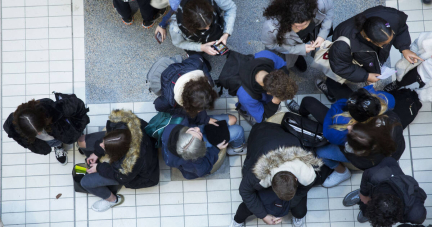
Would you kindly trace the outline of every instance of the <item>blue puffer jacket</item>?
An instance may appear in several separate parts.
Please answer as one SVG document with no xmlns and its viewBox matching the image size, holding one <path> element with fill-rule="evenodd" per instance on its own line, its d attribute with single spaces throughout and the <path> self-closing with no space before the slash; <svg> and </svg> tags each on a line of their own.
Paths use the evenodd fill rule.
<svg viewBox="0 0 432 227">
<path fill-rule="evenodd" d="M 186 59 L 181 63 L 176 63 L 171 65 L 166 69 L 163 72 L 161 76 L 161 89 L 162 95 L 154 101 L 155 109 L 160 112 L 166 112 L 172 115 L 178 115 L 184 117 L 188 117 L 188 115 L 184 109 L 175 102 L 174 95 L 174 88 L 175 84 L 179 77 L 189 72 L 196 70 L 202 70 L 209 80 L 212 86 L 214 84 L 212 79 L 205 64 L 204 65 L 203 57 L 197 54 L 195 54 Z M 201 111 L 195 118 L 191 118 L 190 121 L 198 125 L 202 124 L 206 124 L 209 122 L 210 118 L 205 111 Z"/>
<path fill-rule="evenodd" d="M 346 137 L 348 132 L 348 130 L 339 131 L 331 127 L 333 125 L 343 125 L 348 123 L 352 119 L 349 117 L 344 117 L 342 116 L 334 117 L 335 115 L 343 113 L 346 106 L 347 99 L 341 99 L 336 102 L 332 104 L 330 109 L 327 113 L 324 121 L 323 128 L 323 133 L 325 138 L 327 138 L 330 143 L 338 145 L 344 145 L 347 139 Z M 388 108 L 390 110 L 394 109 L 395 104 L 395 100 L 392 94 L 382 91 L 375 91 L 372 84 L 364 87 L 368 91 L 372 94 L 375 94 L 387 102 Z"/>
</svg>

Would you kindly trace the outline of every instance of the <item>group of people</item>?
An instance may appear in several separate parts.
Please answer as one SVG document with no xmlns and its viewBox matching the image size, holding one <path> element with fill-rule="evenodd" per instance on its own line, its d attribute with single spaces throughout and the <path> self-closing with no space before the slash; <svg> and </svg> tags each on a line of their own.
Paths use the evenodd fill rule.
<svg viewBox="0 0 432 227">
<path fill-rule="evenodd" d="M 333 0 L 272 0 L 262 13 L 266 19 L 261 32 L 261 40 L 267 49 L 252 55 L 246 55 L 230 50 L 218 81 L 213 81 L 210 72 L 212 68 L 205 55 L 219 55 L 213 44 L 220 43 L 226 45 L 229 37 L 234 31 L 236 4 L 231 0 L 169 0 L 171 10 L 154 8 L 149 1 L 137 0 L 143 16 L 143 28 L 151 27 L 159 16 L 166 15 L 156 30 L 165 41 L 168 23 L 173 44 L 187 52 L 188 57 L 180 62 L 167 66 L 160 75 L 160 96 L 153 102 L 158 113 L 150 122 L 142 120 L 129 110 L 112 110 L 104 131 L 84 135 L 84 130 L 89 122 L 88 109 L 83 102 L 74 95 L 55 93 L 56 102 L 50 99 L 32 100 L 19 106 L 7 119 L 3 126 L 8 136 L 34 153 L 48 155 L 53 148 L 57 160 L 64 166 L 68 160 L 63 144 L 75 144 L 80 153 L 86 156 L 87 173 L 79 183 L 88 192 L 102 198 L 91 206 L 93 210 L 102 212 L 123 203 L 124 197 L 110 186 L 122 186 L 134 189 L 156 186 L 159 182 L 158 147 L 166 164 L 179 170 L 185 179 L 196 179 L 214 173 L 226 155 L 246 155 L 239 192 L 243 199 L 229 227 L 241 227 L 249 216 L 254 215 L 270 225 L 281 223 L 282 217 L 291 212 L 294 227 L 305 226 L 308 191 L 314 186 L 333 187 L 351 178 L 350 169 L 364 170 L 359 190 L 348 193 L 342 202 L 346 206 L 360 205 L 360 211 L 357 218 L 359 222 L 370 222 L 372 226 L 391 226 L 397 222 L 421 225 L 426 220 L 425 192 L 414 178 L 405 174 L 397 162 L 405 150 L 403 131 L 414 118 L 421 106 L 416 92 L 402 88 L 411 85 L 420 89 L 427 85 L 431 76 L 431 56 L 424 56 L 431 46 L 424 45 L 424 40 L 429 40 L 432 35 L 423 33 L 416 42 L 420 48 L 412 50 L 406 14 L 393 8 L 378 6 L 369 9 L 343 22 L 333 29 Z M 329 108 L 313 97 L 305 97 L 299 104 L 293 99 L 299 89 L 289 69 L 295 66 L 300 73 L 307 70 L 306 55 L 317 55 L 330 35 L 334 42 L 323 56 L 336 77 L 316 80 L 315 84 L 333 104 Z M 288 132 L 279 124 L 268 121 L 280 108 L 284 101 L 289 111 L 305 118 L 314 118 L 322 127 L 322 134 L 329 142 L 319 147 L 306 147 L 296 135 Z M 212 110 L 219 95 L 213 87 L 218 83 L 239 99 L 235 109 L 252 127 L 247 141 L 236 116 L 230 114 L 208 115 L 206 110 Z M 373 83 L 378 81 L 392 46 L 399 50 L 409 64 L 403 75 L 380 91 L 375 90 Z M 128 25 L 134 21 L 127 1 L 113 0 L 113 5 L 121 15 L 124 23 Z M 355 91 L 346 85 L 346 81 L 357 83 L 366 82 L 366 86 Z"/>
</svg>

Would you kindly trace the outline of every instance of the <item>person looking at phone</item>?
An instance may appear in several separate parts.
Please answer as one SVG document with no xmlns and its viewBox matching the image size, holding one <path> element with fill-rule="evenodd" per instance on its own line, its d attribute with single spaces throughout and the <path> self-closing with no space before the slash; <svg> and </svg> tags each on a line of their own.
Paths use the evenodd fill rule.
<svg viewBox="0 0 432 227">
<path fill-rule="evenodd" d="M 306 71 L 307 65 L 303 56 L 320 47 L 327 37 L 332 35 L 332 27 L 334 11 L 333 8 L 333 0 L 298 0 L 294 1 L 282 0 L 273 0 L 265 10 L 263 15 L 267 20 L 264 22 L 261 35 L 261 40 L 267 49 L 286 55 L 285 57 L 287 68 L 290 68 L 294 66 L 302 72 Z"/>
</svg>

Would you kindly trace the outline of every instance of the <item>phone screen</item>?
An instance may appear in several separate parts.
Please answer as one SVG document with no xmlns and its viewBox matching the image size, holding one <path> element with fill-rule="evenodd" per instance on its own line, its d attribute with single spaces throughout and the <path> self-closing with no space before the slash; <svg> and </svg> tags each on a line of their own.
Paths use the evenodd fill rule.
<svg viewBox="0 0 432 227">
<path fill-rule="evenodd" d="M 214 45 L 212 46 L 222 55 L 224 54 L 229 50 L 227 46 L 222 43 L 218 43 L 220 44 Z"/>
<path fill-rule="evenodd" d="M 159 44 L 163 43 L 162 42 L 162 37 L 160 32 L 158 32 L 155 36 L 155 37 Z"/>
</svg>

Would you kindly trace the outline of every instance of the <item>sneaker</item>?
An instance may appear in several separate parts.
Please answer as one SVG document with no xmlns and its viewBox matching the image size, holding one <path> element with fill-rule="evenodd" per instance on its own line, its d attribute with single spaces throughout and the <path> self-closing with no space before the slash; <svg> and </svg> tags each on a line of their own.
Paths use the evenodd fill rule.
<svg viewBox="0 0 432 227">
<path fill-rule="evenodd" d="M 54 149 L 56 158 L 60 164 L 65 165 L 67 164 L 68 160 L 67 153 L 62 146 L 63 145 L 56 147 L 54 147 Z"/>
<path fill-rule="evenodd" d="M 318 89 L 324 94 L 331 103 L 334 103 L 336 100 L 334 96 L 330 94 L 329 93 L 328 89 L 325 83 L 326 82 L 320 79 L 316 79 L 315 82 L 315 84 L 317 88 Z"/>
<path fill-rule="evenodd" d="M 244 144 L 240 147 L 236 148 L 228 147 L 227 150 L 227 154 L 230 155 L 243 155 L 247 154 L 247 148 L 245 144 Z"/>
<path fill-rule="evenodd" d="M 97 212 L 104 212 L 108 210 L 113 207 L 120 205 L 124 202 L 124 196 L 120 194 L 119 194 L 115 196 L 117 196 L 117 200 L 114 202 L 110 202 L 106 200 L 100 200 L 96 202 L 92 205 L 92 209 Z"/>
<path fill-rule="evenodd" d="M 241 117 L 242 117 L 252 126 L 257 123 L 254 117 L 253 117 L 247 113 L 247 112 L 240 109 L 238 109 L 238 112 Z"/>
<path fill-rule="evenodd" d="M 153 27 L 154 23 L 155 25 L 156 19 L 149 21 L 143 21 L 142 26 L 143 28 L 148 29 L 152 27 Z"/>
<path fill-rule="evenodd" d="M 287 100 L 286 102 L 286 106 L 289 110 L 291 112 L 299 114 L 299 110 L 300 108 L 299 104 L 294 100 Z"/>
<path fill-rule="evenodd" d="M 431 4 L 432 1 L 430 0 L 423 0 L 421 1 L 425 4 Z"/>
<path fill-rule="evenodd" d="M 128 26 L 133 24 L 134 19 L 132 17 L 129 19 L 122 18 L 123 23 L 126 25 L 128 25 Z"/>
<path fill-rule="evenodd" d="M 295 65 L 296 68 L 301 72 L 305 72 L 307 69 L 307 64 L 303 56 L 298 56 L 298 57 L 294 65 Z"/>
<path fill-rule="evenodd" d="M 238 223 L 233 219 L 229 227 L 243 227 L 243 223 Z"/>
<path fill-rule="evenodd" d="M 360 201 L 360 189 L 357 189 L 347 194 L 343 200 L 343 205 L 346 206 L 353 206 L 359 203 Z"/>
<path fill-rule="evenodd" d="M 77 149 L 81 155 L 84 155 L 84 153 L 80 147 L 79 146 L 77 141 L 75 144 L 75 145 Z"/>
<path fill-rule="evenodd" d="M 397 81 L 393 81 L 393 82 L 385 86 L 383 90 L 387 92 L 391 92 L 395 90 L 398 90 L 401 86 L 400 87 L 397 83 Z"/>
<path fill-rule="evenodd" d="M 358 222 L 363 223 L 368 222 L 369 220 L 369 218 L 365 217 L 362 212 L 361 210 L 360 210 L 357 217 Z"/>
<path fill-rule="evenodd" d="M 344 181 L 349 179 L 351 176 L 351 174 L 349 170 L 345 166 L 345 170 L 344 173 L 339 173 L 335 171 L 333 171 L 333 173 L 329 175 L 322 185 L 322 186 L 327 188 L 336 186 Z"/>
<path fill-rule="evenodd" d="M 305 217 L 304 217 L 300 219 L 298 219 L 294 217 L 292 217 L 292 226 L 295 227 L 304 227 L 305 225 Z"/>
</svg>

